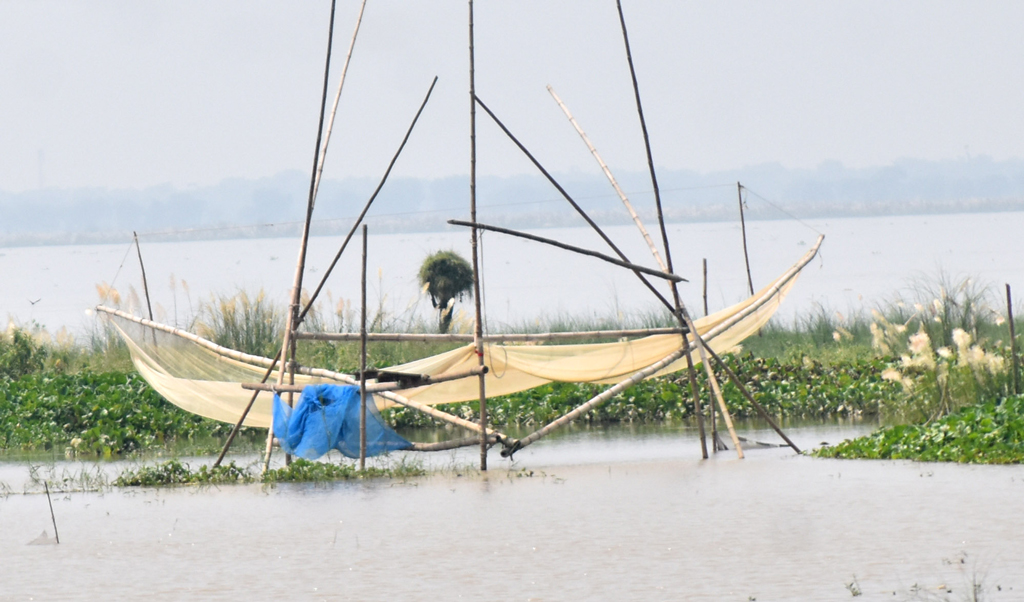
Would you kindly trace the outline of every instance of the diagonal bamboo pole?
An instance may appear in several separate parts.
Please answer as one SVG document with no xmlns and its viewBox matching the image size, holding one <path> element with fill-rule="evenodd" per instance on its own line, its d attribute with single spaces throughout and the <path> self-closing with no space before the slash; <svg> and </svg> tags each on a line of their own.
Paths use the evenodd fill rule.
<svg viewBox="0 0 1024 602">
<path fill-rule="evenodd" d="M 685 352 L 684 348 L 680 348 L 661 360 L 635 373 L 567 413 L 525 437 L 511 442 L 500 454 L 504 457 L 509 457 L 517 451 L 535 442 L 558 428 L 567 424 L 593 409 L 602 405 L 618 394 L 648 377 L 656 373 L 681 357 Z"/>
<path fill-rule="evenodd" d="M 663 272 L 669 271 L 657 248 L 637 213 L 625 193 L 621 188 L 608 167 L 581 127 L 575 119 L 565 104 L 555 92 L 552 86 L 548 85 L 547 89 L 582 139 L 596 160 L 637 226 L 650 249 L 656 261 Z"/>
<path fill-rule="evenodd" d="M 732 420 L 728 410 L 717 379 L 711 367 L 705 343 L 702 338 L 697 332 L 696 328 L 686 309 L 682 308 L 681 315 L 689 327 L 694 338 L 714 396 L 717 402 L 723 418 L 731 438 L 735 446 L 739 459 L 744 459 L 744 454 L 734 427 Z"/>
<path fill-rule="evenodd" d="M 620 0 L 616 0 L 627 60 L 630 72 L 635 101 L 645 147 L 646 156 L 656 204 L 657 217 L 664 247 L 667 271 L 674 272 L 669 241 L 664 216 L 661 199 L 646 121 L 644 116 L 642 103 L 625 20 Z M 699 335 L 683 304 L 675 282 L 670 282 L 675 308 L 675 314 L 681 324 L 689 328 L 695 339 L 712 389 L 726 419 L 730 432 L 736 445 L 739 457 L 743 459 L 743 453 L 736 436 L 714 374 L 705 355 L 704 344 Z M 690 378 L 695 379 L 692 366 L 688 366 Z"/>
<path fill-rule="evenodd" d="M 354 222 L 335 256 L 325 272 L 299 317 L 298 323 L 301 323 L 324 287 L 328 278 L 333 271 L 350 241 L 360 226 L 368 211 L 386 183 L 393 168 L 406 145 L 428 101 L 437 82 L 438 78 L 435 76 L 401 143 L 392 158 L 380 181 Z"/>
<path fill-rule="evenodd" d="M 446 223 L 453 225 L 470 227 L 509 235 L 546 244 L 584 255 L 597 258 L 601 260 L 633 271 L 642 273 L 674 282 L 687 281 L 686 279 L 674 274 L 656 270 L 621 260 L 593 251 L 544 237 L 539 236 L 506 228 L 474 222 L 468 222 L 461 220 L 451 219 Z"/>
<path fill-rule="evenodd" d="M 711 356 L 722 368 L 737 387 L 741 393 L 755 408 L 758 412 L 791 448 L 798 454 L 802 452 L 788 437 L 760 404 L 754 398 L 735 372 L 709 347 L 707 350 Z"/>
<path fill-rule="evenodd" d="M 428 91 L 402 141 L 398 149 L 392 158 L 380 182 L 364 206 L 361 212 L 355 221 L 333 260 L 324 274 L 310 298 L 296 320 L 296 327 L 301 323 L 312 307 L 355 232 L 361 224 L 366 214 L 386 182 L 391 172 L 423 110 L 437 81 L 437 77 L 435 77 Z M 218 466 L 236 436 L 255 401 L 259 393 L 257 390 L 253 395 L 228 438 L 217 461 L 214 466 Z M 261 382 L 266 382 L 276 363 L 280 357 L 279 353 Z M 326 151 L 326 141 L 324 148 Z"/>
<path fill-rule="evenodd" d="M 486 105 L 478 96 L 476 101 L 506 135 L 526 156 L 570 204 L 577 212 L 623 261 L 629 262 L 628 258 L 597 224 L 590 217 L 528 150 L 504 124 Z M 647 279 L 641 272 L 633 271 L 636 275 L 647 288 L 671 311 L 675 311 L 674 307 Z"/>
</svg>

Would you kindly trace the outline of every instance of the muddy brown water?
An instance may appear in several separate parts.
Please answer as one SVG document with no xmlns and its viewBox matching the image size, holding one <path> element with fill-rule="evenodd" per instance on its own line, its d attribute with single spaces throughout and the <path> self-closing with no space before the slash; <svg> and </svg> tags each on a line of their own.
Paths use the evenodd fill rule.
<svg viewBox="0 0 1024 602">
<path fill-rule="evenodd" d="M 978 581 L 985 600 L 1024 600 L 1024 467 L 927 464 L 899 461 L 836 461 L 797 456 L 787 449 L 751 448 L 742 462 L 730 450 L 703 462 L 691 428 L 595 430 L 570 433 L 523 450 L 512 464 L 493 455 L 487 476 L 463 468 L 475 460 L 475 450 L 436 456 L 430 462 L 442 471 L 412 479 L 296 485 L 114 490 L 53 496 L 61 545 L 29 545 L 44 529 L 53 535 L 45 496 L 12 494 L 0 500 L 0 600 L 193 599 L 411 600 L 416 599 L 563 600 L 842 600 L 861 590 L 861 600 L 966 600 Z M 870 425 L 793 427 L 790 434 L 799 445 L 810 447 L 870 430 Z M 0 479 L 19 492 L 28 476 L 26 463 L 0 463 Z M 766 440 L 770 434 L 754 428 L 745 435 Z"/>
</svg>

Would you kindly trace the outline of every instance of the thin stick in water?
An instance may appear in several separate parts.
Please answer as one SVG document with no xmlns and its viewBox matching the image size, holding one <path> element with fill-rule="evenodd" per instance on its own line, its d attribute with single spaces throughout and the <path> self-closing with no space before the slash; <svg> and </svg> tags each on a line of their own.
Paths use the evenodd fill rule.
<svg viewBox="0 0 1024 602">
<path fill-rule="evenodd" d="M 708 299 L 707 288 L 708 282 L 707 273 L 707 259 L 703 257 L 702 261 L 703 281 L 702 293 L 703 299 L 703 304 L 704 316 L 707 316 L 709 314 L 708 305 Z"/>
<path fill-rule="evenodd" d="M 48 488 L 48 483 L 44 479 L 44 487 L 46 494 L 51 515 L 51 519 L 54 528 L 56 544 L 60 544 L 59 535 L 55 519 L 55 516 L 50 495 Z"/>
</svg>

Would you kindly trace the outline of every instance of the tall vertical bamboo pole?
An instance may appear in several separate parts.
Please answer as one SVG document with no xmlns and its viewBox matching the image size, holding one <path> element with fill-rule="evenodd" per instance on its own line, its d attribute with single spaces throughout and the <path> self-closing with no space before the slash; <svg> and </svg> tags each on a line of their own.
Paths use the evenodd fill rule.
<svg viewBox="0 0 1024 602">
<path fill-rule="evenodd" d="M 696 381 L 696 377 L 692 358 L 691 347 L 688 339 L 684 336 L 684 343 L 685 355 L 687 362 L 688 378 L 693 399 L 695 416 L 696 416 L 701 444 L 702 458 L 707 459 L 708 455 L 703 414 L 700 401 L 699 392 Z"/>
<path fill-rule="evenodd" d="M 638 82 L 632 56 L 621 0 L 616 0 L 627 60 L 631 76 L 637 110 L 643 136 L 647 161 L 656 203 L 657 215 L 665 253 L 665 258 L 669 274 L 674 272 L 669 241 L 665 222 L 658 183 L 651 149 L 650 140 L 642 105 Z M 715 375 L 711 369 L 704 350 L 703 343 L 681 300 L 676 282 L 670 282 L 677 318 L 681 324 L 689 329 L 697 344 L 712 389 L 726 418 L 730 431 L 737 446 L 738 456 L 742 458 L 743 454 L 735 434 L 721 395 Z M 689 365 L 690 377 L 694 379 L 692 360 Z"/>
<path fill-rule="evenodd" d="M 739 207 L 739 212 L 741 223 L 741 228 L 744 256 L 748 281 L 749 295 L 754 296 L 754 288 L 752 282 L 751 272 L 748 252 L 747 241 L 745 226 L 744 208 L 742 196 L 742 186 L 740 182 L 737 182 L 737 188 Z"/>
<path fill-rule="evenodd" d="M 361 338 L 360 363 L 360 419 L 359 430 L 360 437 L 359 470 L 365 470 L 366 448 L 366 393 L 367 339 L 367 297 L 366 293 L 367 271 L 367 238 L 368 228 L 364 223 L 362 230 L 361 298 L 361 326 L 360 330 Z"/>
<path fill-rule="evenodd" d="M 703 276 L 702 281 L 703 285 L 702 287 L 703 305 L 704 315 L 706 316 L 709 314 L 708 305 L 707 284 L 708 286 L 707 269 L 707 259 L 703 257 L 702 262 L 702 270 Z"/>
<path fill-rule="evenodd" d="M 286 369 L 294 369 L 294 347 L 291 334 L 298 321 L 299 306 L 301 298 L 301 289 L 314 201 L 314 195 L 327 100 L 336 0 L 332 0 L 331 5 L 329 29 L 319 121 L 313 160 L 313 164 L 306 212 L 288 311 L 282 346 L 282 364 L 278 376 L 278 384 L 283 384 Z M 264 474 L 269 468 L 273 439 L 273 424 L 269 427 L 263 466 Z"/>
<path fill-rule="evenodd" d="M 478 254 L 478 235 L 476 211 L 476 104 L 475 81 L 474 32 L 474 7 L 473 0 L 469 0 L 469 85 L 470 107 L 470 216 L 474 225 L 471 231 L 471 246 L 475 310 L 474 343 L 480 367 L 485 363 L 482 337 L 483 333 L 479 259 Z M 485 381 L 485 376 L 482 372 L 479 377 L 479 420 L 481 428 L 480 445 L 480 469 L 486 472 L 488 444 L 486 432 L 488 418 Z"/>
<path fill-rule="evenodd" d="M 362 0 L 358 14 L 355 26 L 342 69 L 338 86 L 333 102 L 330 114 L 324 136 L 323 144 L 320 150 L 320 155 L 316 174 L 313 194 L 314 202 L 318 192 L 327 151 L 332 131 L 337 110 L 354 48 L 364 12 L 366 3 L 366 0 Z"/>
<path fill-rule="evenodd" d="M 1009 284 L 1005 284 L 1007 304 L 1007 309 L 1011 346 L 1011 366 L 1013 373 L 1013 385 L 1015 394 L 1020 394 L 1019 371 L 1019 363 L 1018 352 L 1015 334 L 1015 327 L 1012 303 L 1011 288 Z"/>
</svg>

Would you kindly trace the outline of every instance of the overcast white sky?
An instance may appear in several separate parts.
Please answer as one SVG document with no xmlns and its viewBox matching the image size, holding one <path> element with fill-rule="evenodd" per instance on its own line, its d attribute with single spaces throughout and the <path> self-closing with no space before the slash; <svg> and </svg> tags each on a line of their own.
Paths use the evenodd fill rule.
<svg viewBox="0 0 1024 602">
<path fill-rule="evenodd" d="M 902 157 L 945 159 L 986 153 L 997 159 L 1024 157 L 1024 2 L 702 2 L 625 0 L 625 10 L 658 165 L 707 171 L 775 161 L 791 167 L 811 167 L 832 159 L 853 167 L 885 164 Z M 0 5 L 0 190 L 19 191 L 45 186 L 141 187 L 166 183 L 181 187 L 210 184 L 231 177 L 262 177 L 287 169 L 308 170 L 312 161 L 329 7 L 329 0 L 89 1 L 4 0 Z M 477 1 L 478 92 L 551 170 L 598 170 L 595 164 L 544 88 L 552 83 L 615 170 L 643 170 L 644 158 L 614 1 Z M 380 176 L 434 74 L 441 76 L 438 88 L 395 174 L 428 178 L 468 172 L 466 1 L 369 0 L 326 170 L 327 177 Z M 481 113 L 480 173 L 501 175 L 533 172 Z M 335 65 L 339 68 L 354 22 L 359 0 L 338 0 Z"/>
</svg>

